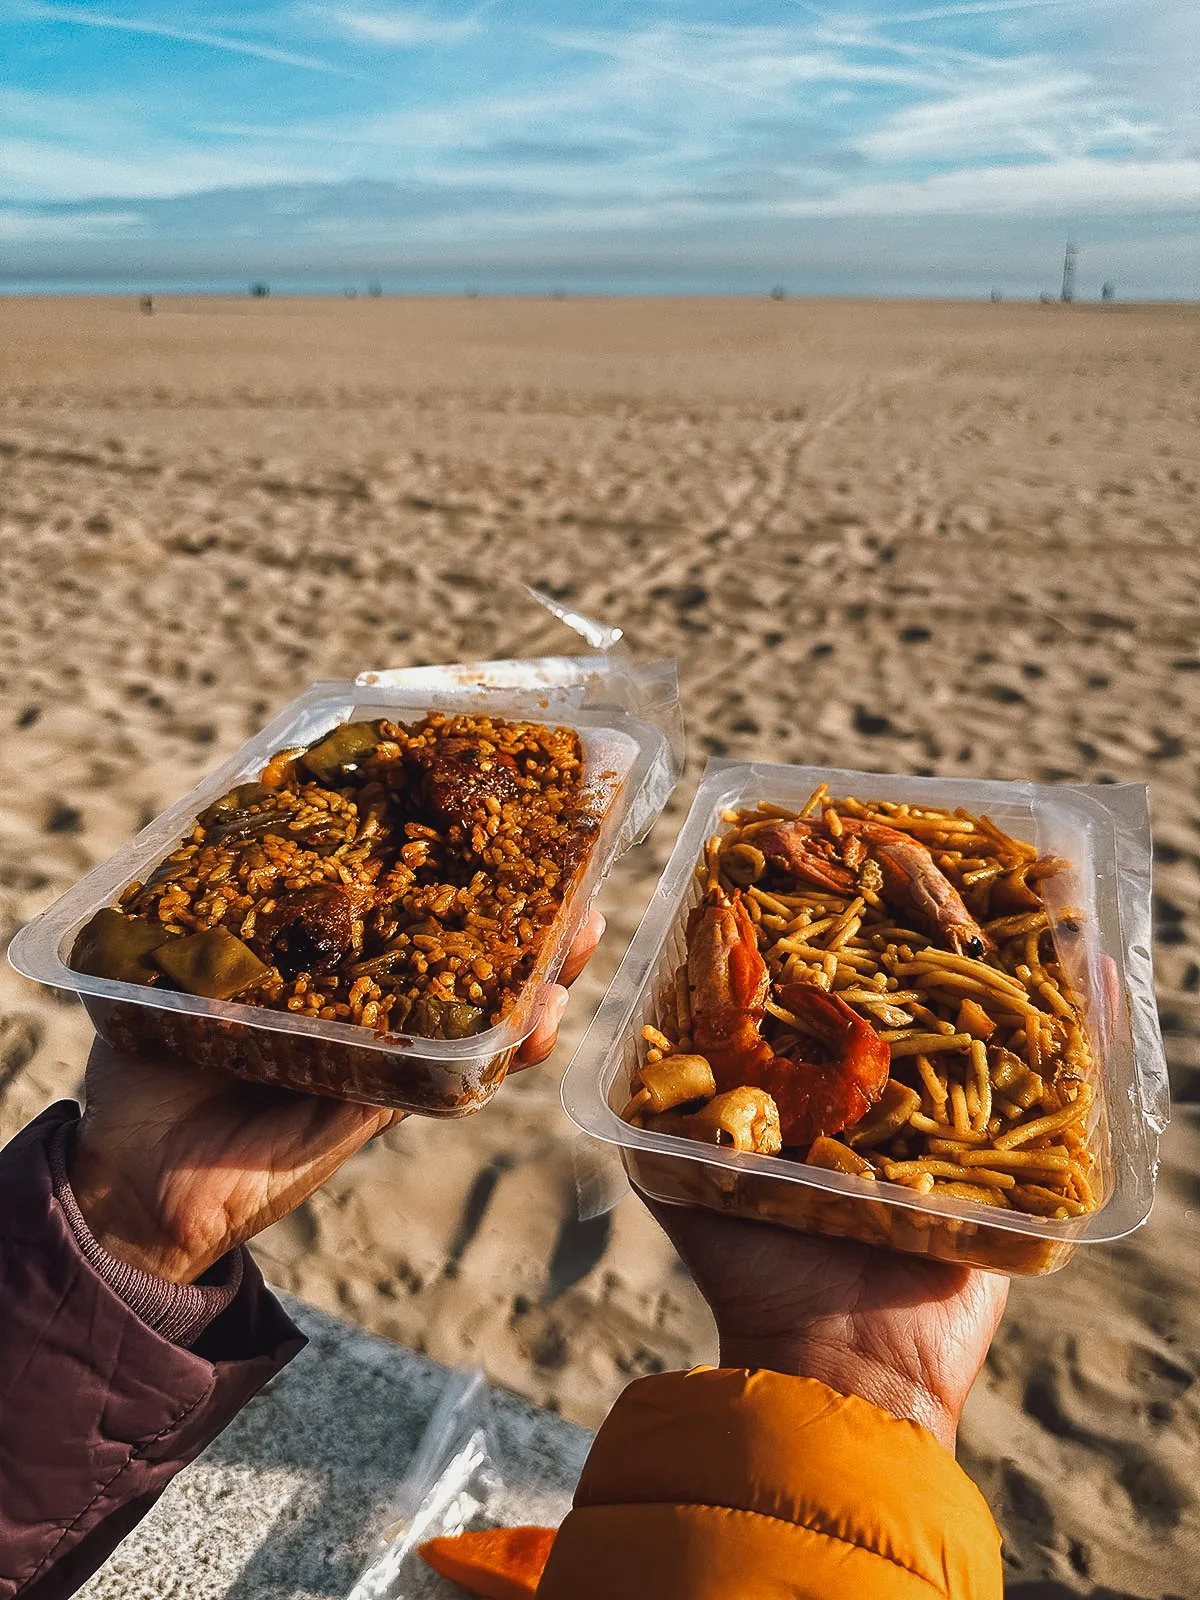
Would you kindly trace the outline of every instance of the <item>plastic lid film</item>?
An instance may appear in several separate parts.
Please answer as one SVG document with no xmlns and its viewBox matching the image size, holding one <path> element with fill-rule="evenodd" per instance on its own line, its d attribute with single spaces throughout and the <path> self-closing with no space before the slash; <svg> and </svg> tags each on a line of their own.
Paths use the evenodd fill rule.
<svg viewBox="0 0 1200 1600">
<path fill-rule="evenodd" d="M 389 1515 L 388 1523 L 346 1600 L 403 1600 L 411 1592 L 414 1555 L 424 1540 L 461 1533 L 492 1500 L 501 1482 L 486 1421 L 487 1385 L 480 1369 L 451 1372 Z"/>
<path fill-rule="evenodd" d="M 364 671 L 355 680 L 359 686 L 426 690 L 463 709 L 486 711 L 492 694 L 504 694 L 506 716 L 524 715 L 536 720 L 573 710 L 620 713 L 657 730 L 662 739 L 636 793 L 630 796 L 616 854 L 643 840 L 667 804 L 686 763 L 686 741 L 679 699 L 677 664 L 673 659 L 638 665 L 626 646 L 622 630 L 568 609 L 539 590 L 520 583 L 519 589 L 582 637 L 598 653 L 590 656 L 548 656 Z"/>
</svg>

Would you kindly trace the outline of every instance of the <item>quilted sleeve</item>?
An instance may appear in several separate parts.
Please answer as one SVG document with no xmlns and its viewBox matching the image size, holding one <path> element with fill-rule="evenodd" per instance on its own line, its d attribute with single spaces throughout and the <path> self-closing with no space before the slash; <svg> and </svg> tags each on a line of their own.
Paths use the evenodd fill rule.
<svg viewBox="0 0 1200 1600">
<path fill-rule="evenodd" d="M 558 1535 L 538 1595 L 540 1600 L 594 1600 L 618 1594 L 625 1600 L 775 1600 L 1002 1600 L 1000 1537 L 983 1498 L 949 1453 L 924 1429 L 814 1380 L 761 1371 L 701 1369 L 643 1379 L 626 1389 L 596 1438 L 571 1511 Z"/>
<path fill-rule="evenodd" d="M 72 1102 L 53 1106 L 0 1151 L 0 1546 L 0 1600 L 53 1600 L 72 1594 L 152 1505 L 176 1473 L 199 1454 L 264 1383 L 301 1348 L 305 1340 L 269 1293 L 247 1254 L 233 1299 L 185 1349 L 153 1329 L 87 1259 L 54 1191 L 49 1152 L 60 1129 L 79 1113 Z"/>
</svg>

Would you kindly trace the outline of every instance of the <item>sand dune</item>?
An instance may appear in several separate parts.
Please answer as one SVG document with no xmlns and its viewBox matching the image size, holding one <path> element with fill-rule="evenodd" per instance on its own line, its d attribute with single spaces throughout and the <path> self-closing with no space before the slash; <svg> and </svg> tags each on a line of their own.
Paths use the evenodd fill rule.
<svg viewBox="0 0 1200 1600">
<path fill-rule="evenodd" d="M 495 583 L 522 576 L 623 627 L 640 652 L 679 656 L 693 748 L 688 777 L 650 844 L 622 862 L 603 895 L 611 934 L 579 988 L 556 1064 L 511 1083 L 484 1115 L 462 1124 L 409 1123 L 355 1161 L 323 1194 L 260 1242 L 265 1270 L 285 1288 L 443 1359 L 479 1358 L 499 1382 L 593 1423 L 629 1376 L 712 1355 L 707 1315 L 652 1225 L 629 1199 L 600 1221 L 575 1221 L 571 1133 L 558 1107 L 557 1079 L 646 902 L 706 753 L 987 777 L 1151 781 L 1158 857 L 1159 983 L 1177 1098 L 1200 1091 L 1197 748 L 1200 318 L 1194 310 L 793 302 L 161 301 L 147 318 L 130 302 L 0 301 L 0 685 L 0 941 L 190 784 L 304 685 L 364 668 L 569 648 L 560 628 Z M 1160 1209 L 1143 1233 L 1018 1290 L 965 1427 L 964 1453 L 1005 1526 L 1015 1595 L 1193 1595 L 1200 1558 L 1197 1214 L 1200 1125 L 1185 1113 L 1170 1133 Z M 76 1085 L 89 1034 L 81 1010 L 0 972 L 0 1135 Z"/>
</svg>

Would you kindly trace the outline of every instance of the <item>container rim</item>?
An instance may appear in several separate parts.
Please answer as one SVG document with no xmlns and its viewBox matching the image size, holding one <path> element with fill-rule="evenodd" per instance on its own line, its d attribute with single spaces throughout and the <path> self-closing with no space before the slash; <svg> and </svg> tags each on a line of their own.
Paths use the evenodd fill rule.
<svg viewBox="0 0 1200 1600">
<path fill-rule="evenodd" d="M 680 913 L 704 841 L 719 823 L 721 810 L 734 803 L 775 798 L 786 804 L 788 787 L 810 793 L 822 780 L 845 793 L 861 793 L 865 785 L 904 784 L 906 799 L 945 799 L 950 788 L 961 805 L 965 793 L 992 808 L 1022 806 L 1035 821 L 1033 802 L 1038 794 L 1071 807 L 1084 828 L 1099 833 L 1116 860 L 1114 815 L 1095 788 L 1013 781 L 952 779 L 845 769 L 715 759 L 709 761 L 661 878 L 607 993 L 564 1075 L 561 1090 L 562 1109 L 581 1132 L 618 1149 L 668 1156 L 734 1172 L 753 1172 L 784 1182 L 966 1221 L 981 1228 L 1067 1242 L 1106 1243 L 1128 1236 L 1148 1218 L 1153 1204 L 1153 1180 L 1135 1191 L 1132 1206 L 1114 1207 L 1122 1172 L 1112 1149 L 1110 1191 L 1097 1210 L 1082 1218 L 1055 1219 L 985 1207 L 971 1201 L 921 1195 L 885 1180 L 871 1180 L 760 1154 L 735 1152 L 625 1123 L 607 1098 L 620 1069 L 620 1052 L 633 1016 L 655 978 L 657 963 Z M 1100 1071 L 1107 1101 L 1116 1098 L 1104 1061 Z M 1112 786 L 1135 791 L 1139 785 Z"/>
<path fill-rule="evenodd" d="M 616 769 L 605 780 L 600 832 L 563 902 L 543 946 L 543 952 L 507 1019 L 462 1040 L 440 1040 L 402 1032 L 378 1034 L 358 1024 L 321 1020 L 269 1008 L 114 981 L 75 971 L 64 962 L 62 949 L 89 917 L 109 903 L 140 869 L 171 849 L 200 810 L 280 749 L 299 741 L 310 743 L 360 710 L 463 712 L 463 702 L 421 687 L 373 687 L 341 681 L 318 683 L 284 707 L 272 721 L 238 748 L 229 758 L 21 928 L 8 944 L 9 965 L 31 981 L 81 995 L 206 1018 L 269 1032 L 304 1035 L 346 1046 L 451 1064 L 470 1062 L 516 1048 L 535 1028 L 545 991 L 553 982 L 585 910 L 617 850 L 622 823 L 634 799 L 667 744 L 659 728 L 619 708 L 595 710 L 554 705 L 550 713 L 555 722 L 597 736 L 608 734 L 623 750 Z M 487 690 L 487 711 L 505 716 L 503 691 Z M 527 709 L 511 713 L 520 720 L 530 720 Z"/>
</svg>

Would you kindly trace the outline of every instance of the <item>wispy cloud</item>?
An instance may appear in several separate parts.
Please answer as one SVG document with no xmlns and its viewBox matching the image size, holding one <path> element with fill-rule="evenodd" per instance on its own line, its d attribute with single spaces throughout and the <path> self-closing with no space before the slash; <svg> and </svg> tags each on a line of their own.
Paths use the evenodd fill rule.
<svg viewBox="0 0 1200 1600">
<path fill-rule="evenodd" d="M 936 175 L 921 180 L 850 187 L 832 198 L 786 203 L 777 209 L 790 216 L 894 217 L 954 214 L 966 218 L 987 214 L 1015 216 L 1053 215 L 1075 223 L 1082 217 L 1098 213 L 1193 213 L 1200 210 L 1200 161 L 1120 161 L 1075 158 L 1052 162 L 975 168 Z"/>
<path fill-rule="evenodd" d="M 5 141 L 3 165 L 7 198 L 37 201 L 72 200 L 80 196 L 106 197 L 122 201 L 195 195 L 222 185 L 240 185 L 251 191 L 259 186 L 289 181 L 328 180 L 336 175 L 327 162 L 314 161 L 304 164 L 230 150 L 209 151 L 182 149 L 160 139 L 148 139 L 140 149 L 129 149 L 120 156 L 74 148 L 46 138 L 11 138 Z"/>
<path fill-rule="evenodd" d="M 1019 11 L 1041 11 L 1067 8 L 1081 10 L 1107 3 L 1118 3 L 1118 0 L 980 0 L 976 3 L 936 7 L 919 11 L 897 13 L 887 19 L 891 25 L 921 24 L 940 21 L 990 16 Z"/>
<path fill-rule="evenodd" d="M 835 51 L 811 48 L 813 41 L 795 29 L 705 24 L 665 24 L 631 31 L 556 28 L 544 31 L 544 39 L 568 51 L 587 52 L 624 64 L 642 85 L 664 78 L 676 78 L 711 91 L 794 110 L 793 91 L 804 85 L 832 83 L 921 88 L 935 88 L 937 80 L 919 69 L 899 67 Z"/>
<path fill-rule="evenodd" d="M 1154 136 L 1156 129 L 1121 116 L 1086 74 L 1060 72 L 938 99 L 900 110 L 858 141 L 858 147 L 871 158 L 890 163 L 938 158 L 951 151 L 956 161 L 1033 152 L 1057 157 L 1079 154 L 1098 145 L 1145 143 Z"/>
<path fill-rule="evenodd" d="M 47 214 L 43 211 L 27 211 L 0 208 L 0 239 L 10 243 L 51 242 L 58 240 L 75 241 L 111 237 L 140 228 L 145 220 L 139 211 L 100 211 L 74 210 L 66 214 Z"/>
<path fill-rule="evenodd" d="M 451 45 L 461 43 L 479 31 L 481 8 L 460 17 L 449 17 L 413 7 L 395 7 L 367 10 L 331 4 L 305 4 L 298 8 L 304 14 L 351 37 L 383 45 L 407 47 L 433 45 Z"/>
<path fill-rule="evenodd" d="M 251 57 L 278 64 L 341 77 L 358 77 L 358 73 L 321 59 L 233 35 L 200 29 L 185 28 L 138 18 L 124 18 L 78 6 L 29 3 L 16 6 L 16 14 L 27 19 L 105 31 L 114 31 L 190 44 L 202 48 Z"/>
</svg>

